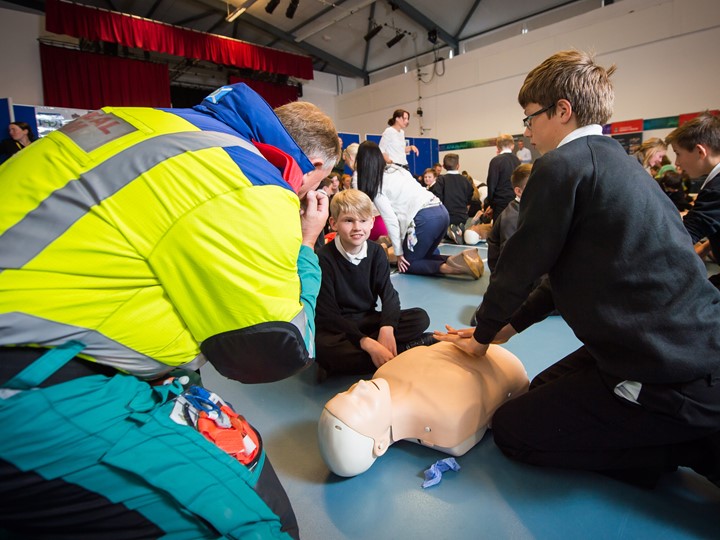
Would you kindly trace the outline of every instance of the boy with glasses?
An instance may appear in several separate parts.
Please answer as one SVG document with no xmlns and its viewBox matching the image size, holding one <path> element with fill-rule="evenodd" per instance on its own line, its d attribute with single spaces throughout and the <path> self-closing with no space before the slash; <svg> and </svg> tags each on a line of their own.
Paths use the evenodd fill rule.
<svg viewBox="0 0 720 540">
<path fill-rule="evenodd" d="M 525 114 L 525 134 L 543 155 L 536 161 L 521 200 L 517 231 L 505 246 L 479 310 L 475 329 L 435 333 L 439 340 L 450 341 L 471 354 L 483 356 L 491 342 L 503 342 L 539 320 L 555 306 L 584 345 L 534 378 L 527 394 L 500 407 L 492 424 L 496 443 L 507 456 L 531 464 L 596 471 L 638 485 L 654 486 L 663 473 L 687 465 L 720 486 L 720 293 L 706 280 L 706 269 L 693 250 L 676 208 L 642 166 L 611 138 L 602 136 L 602 126 L 611 116 L 614 93 L 610 78 L 615 68 L 604 69 L 589 54 L 567 50 L 553 55 L 529 73 L 518 95 Z M 547 272 L 550 279 L 529 294 L 535 280 Z"/>
</svg>

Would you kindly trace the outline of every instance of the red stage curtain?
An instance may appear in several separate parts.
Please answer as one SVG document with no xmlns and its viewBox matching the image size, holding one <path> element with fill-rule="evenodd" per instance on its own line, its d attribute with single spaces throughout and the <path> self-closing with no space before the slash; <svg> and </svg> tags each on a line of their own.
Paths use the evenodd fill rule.
<svg viewBox="0 0 720 540">
<path fill-rule="evenodd" d="M 41 44 L 40 48 L 43 80 L 44 104 L 50 106 L 86 109 L 96 109 L 106 106 L 136 106 L 167 107 L 171 106 L 169 74 L 167 65 L 95 54 Z"/>
<path fill-rule="evenodd" d="M 46 29 L 51 32 L 96 41 L 104 41 L 141 49 L 166 53 L 181 57 L 205 60 L 218 64 L 292 76 L 307 80 L 313 80 L 312 60 L 308 57 L 284 52 L 273 49 L 248 44 L 240 41 L 172 26 L 157 22 L 132 16 L 84 6 L 61 0 L 46 0 Z"/>
<path fill-rule="evenodd" d="M 241 83 L 245 83 L 251 88 L 265 99 L 272 108 L 278 107 L 290 102 L 297 101 L 298 97 L 298 88 L 294 86 L 285 85 L 253 80 L 244 78 L 231 76 L 229 79 L 229 84 Z"/>
</svg>

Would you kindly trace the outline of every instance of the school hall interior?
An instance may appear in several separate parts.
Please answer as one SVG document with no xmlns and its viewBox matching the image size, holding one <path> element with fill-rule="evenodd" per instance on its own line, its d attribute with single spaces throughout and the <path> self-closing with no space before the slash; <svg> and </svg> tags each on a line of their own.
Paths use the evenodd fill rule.
<svg viewBox="0 0 720 540">
<path fill-rule="evenodd" d="M 249 386 L 222 378 L 209 364 L 202 369 L 203 383 L 224 397 L 260 431 L 270 459 L 292 503 L 304 539 L 392 539 L 396 538 L 469 539 L 483 538 L 542 539 L 569 538 L 598 539 L 685 539 L 718 537 L 720 490 L 688 469 L 667 476 L 655 490 L 643 490 L 595 474 L 536 468 L 507 460 L 494 445 L 491 433 L 458 460 L 461 470 L 446 473 L 438 486 L 422 489 L 423 471 L 445 454 L 408 442 L 397 442 L 365 474 L 345 480 L 330 473 L 320 457 L 316 425 L 325 402 L 357 381 L 357 377 L 338 377 L 317 383 L 315 366 L 285 381 Z M 441 147 L 457 142 L 460 168 L 483 180 L 495 146 L 483 143 L 502 133 L 521 134 L 523 111 L 517 103 L 517 92 L 528 71 L 557 50 L 572 48 L 594 51 L 600 65 L 616 64 L 614 123 L 651 119 L 641 137 L 663 137 L 672 130 L 659 120 L 720 108 L 715 53 L 720 45 L 720 3 L 713 0 L 622 0 L 606 5 L 550 25 L 499 40 L 476 44 L 442 65 L 396 65 L 367 85 L 356 79 L 316 72 L 313 80 L 303 84 L 303 99 L 317 104 L 332 117 L 339 132 L 358 134 L 360 138 L 381 133 L 394 108 L 413 112 L 407 136 L 436 138 Z M 11 2 L 0 2 L 0 42 L 7 53 L 0 60 L 3 73 L 0 95 L 26 105 L 43 105 L 42 79 L 36 40 L 43 32 L 43 16 L 15 10 Z M 392 280 L 404 308 L 422 306 L 431 316 L 431 330 L 449 325 L 466 328 L 488 285 L 488 271 L 481 279 L 439 278 L 394 274 Z M 550 317 L 510 340 L 505 346 L 522 360 L 530 378 L 580 345 L 561 317 Z M 454 254 L 460 246 L 442 245 L 443 254 Z M 485 243 L 477 246 L 483 260 L 488 256 Z M 709 264 L 708 273 L 717 273 L 717 266 Z M 421 106 L 422 120 L 414 113 Z"/>
<path fill-rule="evenodd" d="M 331 474 L 320 456 L 316 425 L 323 407 L 336 393 L 346 391 L 359 377 L 343 376 L 317 383 L 315 367 L 279 383 L 243 387 L 218 375 L 209 365 L 202 370 L 204 383 L 224 396 L 260 426 L 273 465 L 291 499 L 304 538 L 323 539 L 525 539 L 581 538 L 586 539 L 716 539 L 720 493 L 712 483 L 685 468 L 664 478 L 656 489 L 648 490 L 627 485 L 598 474 L 534 467 L 509 461 L 493 443 L 491 431 L 466 454 L 456 459 L 462 469 L 444 473 L 439 484 L 423 490 L 424 471 L 438 460 L 449 456 L 405 440 L 394 443 L 364 474 L 348 479 Z M 391 278 L 404 308 L 420 306 L 429 312 L 432 329 L 443 329 L 445 324 L 465 329 L 486 288 L 490 275 L 487 271 L 478 282 L 465 277 L 449 278 L 393 274 Z M 577 349 L 580 344 L 561 317 L 551 316 L 514 337 L 504 346 L 522 360 L 530 379 L 555 361 Z M 462 247 L 443 243 L 441 253 L 450 255 L 459 251 Z M 477 249 L 486 261 L 487 246 L 482 242 Z M 709 272 L 715 273 L 717 265 L 708 265 Z"/>
</svg>

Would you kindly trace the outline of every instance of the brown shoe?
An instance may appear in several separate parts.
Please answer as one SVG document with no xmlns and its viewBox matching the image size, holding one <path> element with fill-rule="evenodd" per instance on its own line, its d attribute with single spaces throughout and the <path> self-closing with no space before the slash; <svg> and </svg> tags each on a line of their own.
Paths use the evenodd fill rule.
<svg viewBox="0 0 720 540">
<path fill-rule="evenodd" d="M 446 264 L 452 268 L 461 272 L 462 273 L 471 275 L 476 280 L 480 278 L 484 271 L 484 265 L 479 256 L 477 249 L 471 248 L 465 250 L 462 252 L 451 256 L 446 260 Z"/>
<path fill-rule="evenodd" d="M 394 252 L 394 249 L 391 243 L 388 246 L 384 243 L 380 243 L 380 245 L 383 249 L 388 259 L 389 264 L 393 265 L 397 265 L 397 257 Z"/>
</svg>

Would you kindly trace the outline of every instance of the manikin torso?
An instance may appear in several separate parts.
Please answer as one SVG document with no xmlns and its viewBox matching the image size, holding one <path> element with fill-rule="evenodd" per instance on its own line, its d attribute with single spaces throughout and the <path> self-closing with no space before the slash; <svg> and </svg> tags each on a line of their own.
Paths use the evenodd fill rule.
<svg viewBox="0 0 720 540">
<path fill-rule="evenodd" d="M 485 359 L 472 358 L 450 343 L 438 343 L 430 349 L 417 348 L 400 355 L 377 370 L 372 379 L 384 378 L 389 384 L 392 404 L 391 434 L 392 442 L 407 439 L 457 456 L 465 453 L 481 439 L 495 410 L 506 401 L 528 390 L 528 378 L 523 365 L 513 354 L 499 346 L 493 346 L 489 349 Z"/>
<path fill-rule="evenodd" d="M 378 369 L 371 381 L 359 381 L 347 391 L 338 394 L 327 403 L 319 424 L 320 450 L 331 471 L 344 477 L 362 473 L 397 440 L 409 440 L 457 456 L 464 454 L 482 438 L 496 409 L 506 401 L 527 391 L 529 382 L 524 367 L 513 353 L 492 344 L 484 358 L 471 357 L 450 343 L 438 343 L 430 347 L 418 347 L 402 353 Z"/>
</svg>

